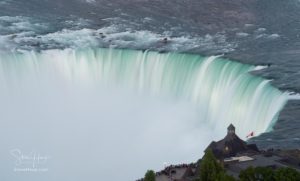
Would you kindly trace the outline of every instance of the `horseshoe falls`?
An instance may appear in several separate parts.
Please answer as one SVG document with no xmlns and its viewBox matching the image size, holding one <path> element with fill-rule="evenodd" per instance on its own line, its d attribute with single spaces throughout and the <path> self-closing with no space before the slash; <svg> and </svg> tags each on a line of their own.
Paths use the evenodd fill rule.
<svg viewBox="0 0 300 181">
<path fill-rule="evenodd" d="M 257 135 L 270 130 L 275 122 L 280 111 L 288 100 L 288 94 L 280 91 L 271 85 L 270 81 L 250 74 L 258 67 L 243 64 L 228 60 L 217 56 L 205 57 L 193 54 L 175 53 L 160 53 L 152 51 L 144 51 L 120 49 L 112 49 L 100 48 L 98 49 L 92 49 L 76 50 L 72 49 L 58 50 L 48 50 L 39 52 L 29 51 L 2 54 L 0 57 L 0 77 L 2 91 L 9 93 L 12 87 L 19 89 L 20 87 L 25 86 L 19 79 L 26 79 L 30 82 L 35 81 L 47 84 L 48 77 L 58 77 L 63 80 L 62 87 L 72 84 L 77 84 L 81 86 L 96 85 L 101 85 L 105 87 L 130 90 L 138 95 L 146 95 L 152 97 L 167 97 L 174 100 L 184 100 L 197 108 L 198 127 L 207 127 L 215 132 L 223 132 L 219 135 L 224 135 L 225 128 L 232 122 L 237 128 L 237 132 L 242 138 L 248 133 L 252 131 Z M 50 84 L 47 89 L 51 90 Z"/>
</svg>

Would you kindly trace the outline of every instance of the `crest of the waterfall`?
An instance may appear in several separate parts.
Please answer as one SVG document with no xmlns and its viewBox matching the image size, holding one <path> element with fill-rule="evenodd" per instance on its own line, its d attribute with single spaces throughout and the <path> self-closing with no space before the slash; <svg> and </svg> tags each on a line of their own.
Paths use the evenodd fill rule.
<svg viewBox="0 0 300 181">
<path fill-rule="evenodd" d="M 96 84 L 101 84 L 107 86 L 128 88 L 138 93 L 142 92 L 151 95 L 167 96 L 172 98 L 186 100 L 198 106 L 199 110 L 199 126 L 206 124 L 216 130 L 223 130 L 229 123 L 233 123 L 237 128 L 238 135 L 245 135 L 251 131 L 255 131 L 257 135 L 268 130 L 276 120 L 278 114 L 288 99 L 288 95 L 271 86 L 270 82 L 259 77 L 251 75 L 249 72 L 257 69 L 256 67 L 235 62 L 221 58 L 216 56 L 206 57 L 190 54 L 168 53 L 161 53 L 150 51 L 146 51 L 114 49 L 95 49 L 75 50 L 71 49 L 59 50 L 50 50 L 39 52 L 30 52 L 12 53 L 0 56 L 0 73 L 2 80 L 9 75 L 14 81 L 8 84 L 13 84 L 18 82 L 18 76 L 22 76 L 22 74 L 32 74 L 33 77 L 40 77 L 39 72 L 44 71 L 48 71 L 55 76 L 62 76 L 67 83 L 77 83 L 92 86 Z"/>
</svg>

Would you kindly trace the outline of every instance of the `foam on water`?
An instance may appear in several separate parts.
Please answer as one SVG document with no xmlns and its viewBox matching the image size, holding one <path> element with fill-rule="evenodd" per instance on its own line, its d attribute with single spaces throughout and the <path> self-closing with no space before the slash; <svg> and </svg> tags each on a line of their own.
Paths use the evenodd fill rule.
<svg viewBox="0 0 300 181">
<path fill-rule="evenodd" d="M 80 19 L 76 21 L 71 20 L 64 22 L 64 26 L 70 26 L 70 28 L 55 29 L 53 32 L 47 32 L 56 25 L 50 25 L 46 23 L 42 23 L 27 17 L 18 16 L 14 17 L 6 16 L 2 16 L 0 19 L 0 28 L 2 35 L 0 32 L 0 51 L 7 51 L 19 49 L 28 50 L 36 50 L 72 48 L 97 48 L 95 47 L 116 48 L 147 49 L 162 51 L 176 51 L 180 52 L 197 50 L 208 51 L 221 52 L 223 53 L 232 51 L 236 46 L 235 44 L 227 42 L 226 37 L 222 34 L 218 33 L 214 35 L 210 35 L 208 34 L 202 37 L 187 35 L 173 36 L 168 30 L 160 33 L 154 32 L 147 30 L 136 30 L 129 26 L 125 26 L 123 20 L 106 18 L 102 20 L 111 23 L 98 29 L 93 29 L 88 27 L 90 22 L 88 20 Z M 162 40 L 167 37 L 169 42 L 165 44 Z"/>
</svg>

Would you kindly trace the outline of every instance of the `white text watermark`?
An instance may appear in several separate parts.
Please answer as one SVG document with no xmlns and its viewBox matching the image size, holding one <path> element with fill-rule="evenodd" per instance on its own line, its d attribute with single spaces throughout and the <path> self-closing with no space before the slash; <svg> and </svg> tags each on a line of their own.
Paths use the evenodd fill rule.
<svg viewBox="0 0 300 181">
<path fill-rule="evenodd" d="M 24 153 L 19 149 L 14 149 L 10 151 L 10 153 L 14 159 L 14 171 L 17 172 L 46 172 L 50 170 L 46 167 L 46 165 L 50 158 L 50 156 L 44 155 L 36 151 L 32 151 L 28 153 Z"/>
</svg>

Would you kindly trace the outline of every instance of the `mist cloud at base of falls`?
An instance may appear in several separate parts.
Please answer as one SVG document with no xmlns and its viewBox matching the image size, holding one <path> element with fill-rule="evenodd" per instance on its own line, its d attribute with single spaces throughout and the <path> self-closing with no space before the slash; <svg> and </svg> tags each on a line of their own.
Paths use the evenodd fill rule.
<svg viewBox="0 0 300 181">
<path fill-rule="evenodd" d="M 123 180 L 134 180 L 142 176 L 147 169 L 159 170 L 163 168 L 163 163 L 175 164 L 192 162 L 198 159 L 202 154 L 202 149 L 215 137 L 208 127 L 200 125 L 197 108 L 184 101 L 177 101 L 171 98 L 147 96 L 142 94 L 138 96 L 127 89 L 115 89 L 87 83 L 67 81 L 58 71 L 41 68 L 37 78 L 35 72 L 25 73 L 21 76 L 8 78 L 5 84 L 1 81 L 0 109 L 2 124 L 0 134 L 2 146 L 0 157 L 2 161 L 3 177 L 9 180 L 50 180 L 92 180 L 96 178 L 104 178 L 108 181 Z M 37 174 L 33 173 L 17 174 L 13 172 L 14 166 L 14 159 L 8 152 L 13 149 L 20 149 L 23 153 L 27 154 L 34 150 L 43 155 L 48 155 L 52 158 L 43 167 L 50 168 L 48 172 Z M 119 170 L 117 175 L 115 170 Z"/>
<path fill-rule="evenodd" d="M 80 85 L 66 85 L 64 81 L 51 77 L 43 77 L 41 82 L 24 77 L 23 84 L 13 91 L 5 91 L 1 88 L 0 104 L 2 124 L 0 135 L 3 148 L 0 152 L 4 177 L 10 180 L 86 180 L 92 180 L 101 177 L 108 181 L 123 180 L 134 180 L 142 176 L 148 168 L 159 170 L 163 168 L 163 163 L 167 162 L 171 164 L 196 161 L 202 154 L 202 150 L 214 136 L 205 125 L 200 127 L 196 108 L 186 102 L 160 98 L 137 96 L 125 90 L 118 90 L 101 87 L 87 87 Z M 16 174 L 13 170 L 14 158 L 8 153 L 12 149 L 18 149 L 27 154 L 34 150 L 41 154 L 51 156 L 49 162 L 42 167 L 49 168 L 49 172 L 36 175 L 30 174 Z M 116 175 L 115 170 L 120 170 Z"/>
<path fill-rule="evenodd" d="M 50 50 L 39 53 L 32 51 L 26 51 L 22 53 L 10 53 L 0 56 L 1 115 L 3 115 L 4 124 L 1 134 L 1 139 L 5 143 L 2 155 L 3 160 L 10 161 L 6 153 L 11 149 L 17 147 L 25 150 L 38 149 L 52 155 L 54 172 L 48 173 L 50 178 L 58 173 L 63 178 L 76 180 L 90 175 L 90 178 L 97 178 L 101 175 L 105 175 L 106 180 L 120 180 L 121 176 L 127 180 L 131 180 L 143 175 L 144 171 L 150 168 L 158 170 L 162 168 L 164 162 L 174 163 L 191 162 L 199 158 L 203 150 L 211 140 L 218 140 L 224 136 L 229 123 L 234 123 L 238 133 L 242 138 L 250 131 L 255 130 L 257 134 L 264 132 L 276 121 L 276 116 L 287 100 L 287 94 L 282 93 L 270 85 L 269 81 L 250 75 L 249 71 L 255 70 L 254 66 L 245 65 L 216 57 L 203 57 L 196 55 L 169 53 L 161 54 L 156 52 L 128 50 L 106 49 L 93 49 L 77 50 L 68 49 L 64 50 Z M 80 174 L 70 175 L 64 174 L 60 169 L 69 172 L 81 170 Z M 124 174 L 113 175 L 115 169 L 122 170 Z M 82 164 L 89 168 L 82 169 Z M 11 178 L 17 175 L 6 175 Z M 92 159 L 86 159 L 87 154 Z"/>
</svg>

